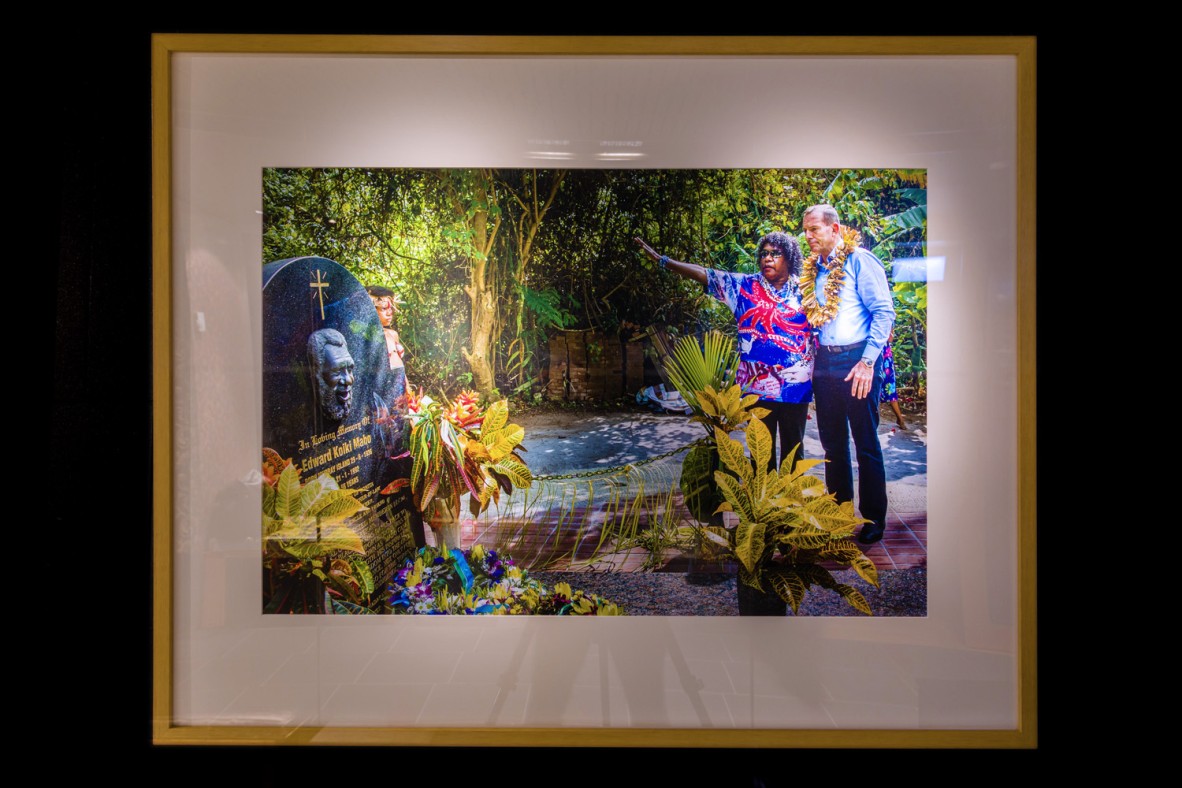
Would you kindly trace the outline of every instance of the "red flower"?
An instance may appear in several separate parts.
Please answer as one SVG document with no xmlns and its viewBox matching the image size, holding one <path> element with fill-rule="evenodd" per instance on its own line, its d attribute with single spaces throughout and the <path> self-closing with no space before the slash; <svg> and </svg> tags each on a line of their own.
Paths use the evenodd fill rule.
<svg viewBox="0 0 1182 788">
<path fill-rule="evenodd" d="M 484 414 L 479 405 L 479 396 L 477 392 L 467 389 L 456 396 L 445 413 L 445 417 L 459 428 L 468 429 L 479 426 L 483 420 Z"/>
</svg>

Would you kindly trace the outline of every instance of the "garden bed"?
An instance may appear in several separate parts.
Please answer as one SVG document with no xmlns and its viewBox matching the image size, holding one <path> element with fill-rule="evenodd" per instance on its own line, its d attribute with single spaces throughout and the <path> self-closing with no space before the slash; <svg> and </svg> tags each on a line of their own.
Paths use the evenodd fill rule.
<svg viewBox="0 0 1182 788">
<path fill-rule="evenodd" d="M 734 574 L 627 573 L 565 572 L 537 571 L 530 575 L 548 586 L 564 581 L 591 594 L 598 594 L 621 606 L 628 616 L 738 616 L 736 578 Z M 840 582 L 852 585 L 862 593 L 877 617 L 909 617 L 926 615 L 927 586 L 926 568 L 918 567 L 905 570 L 888 570 L 879 572 L 880 588 L 875 588 L 864 582 L 851 570 L 834 571 L 833 575 Z M 798 615 L 857 617 L 862 615 L 847 604 L 839 594 L 814 588 L 807 593 Z"/>
</svg>

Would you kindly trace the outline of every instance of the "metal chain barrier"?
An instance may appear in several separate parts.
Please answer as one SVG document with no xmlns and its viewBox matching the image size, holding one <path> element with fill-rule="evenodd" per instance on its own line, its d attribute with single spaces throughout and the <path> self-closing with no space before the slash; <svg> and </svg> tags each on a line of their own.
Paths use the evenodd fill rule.
<svg viewBox="0 0 1182 788">
<path fill-rule="evenodd" d="M 685 451 L 699 445 L 708 444 L 712 439 L 703 437 L 665 453 L 634 462 L 615 467 L 576 472 L 567 474 L 550 474 L 533 476 L 534 481 L 545 481 L 590 478 L 611 475 L 622 472 L 630 472 L 634 469 L 660 461 Z"/>
</svg>

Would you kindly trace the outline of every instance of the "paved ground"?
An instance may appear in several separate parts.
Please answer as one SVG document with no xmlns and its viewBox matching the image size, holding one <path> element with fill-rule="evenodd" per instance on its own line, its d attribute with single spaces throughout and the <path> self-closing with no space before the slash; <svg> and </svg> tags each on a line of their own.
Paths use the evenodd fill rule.
<svg viewBox="0 0 1182 788">
<path fill-rule="evenodd" d="M 514 416 L 513 421 L 522 425 L 526 431 L 527 462 L 535 474 L 561 474 L 612 467 L 639 461 L 680 447 L 704 435 L 704 429 L 681 415 L 656 414 L 640 409 L 616 412 L 555 410 Z M 899 429 L 891 416 L 884 415 L 878 433 L 885 457 L 889 506 L 885 539 L 865 551 L 881 570 L 904 569 L 926 566 L 926 423 L 922 417 L 908 415 L 906 429 Z M 804 446 L 806 457 L 821 457 L 822 451 L 811 411 Z M 614 560 L 614 569 L 636 569 L 648 554 L 639 549 Z M 465 546 L 477 536 L 477 529 L 469 522 L 463 532 Z M 685 571 L 680 562 L 675 561 L 663 567 L 673 571 Z M 511 518 L 503 518 L 502 527 L 513 528 Z M 811 471 L 823 478 L 823 464 Z M 555 549 L 571 550 L 571 545 L 555 545 Z M 673 471 L 679 466 L 674 462 L 669 464 Z"/>
<path fill-rule="evenodd" d="M 628 411 L 606 412 L 548 411 L 515 416 L 512 420 L 526 428 L 527 461 L 535 474 L 549 474 L 622 465 L 673 449 L 705 435 L 704 427 L 690 422 L 688 417 L 674 414 L 656 414 L 640 409 Z M 921 417 L 908 415 L 906 430 L 899 429 L 893 420 L 882 419 L 879 430 L 880 443 L 883 447 L 888 483 L 926 487 L 926 424 Z M 821 457 L 822 451 L 811 408 L 805 438 L 805 454 L 809 457 Z M 921 500 L 926 502 L 926 492 L 921 494 Z"/>
<path fill-rule="evenodd" d="M 514 421 L 525 426 L 530 468 L 537 474 L 560 473 L 621 465 L 672 450 L 704 435 L 704 429 L 684 416 L 635 410 L 626 412 L 600 412 L 576 413 L 557 411 L 526 415 Z M 900 429 L 886 411 L 878 429 L 886 467 L 888 494 L 887 532 L 882 541 L 865 551 L 880 569 L 900 569 L 926 565 L 927 526 L 926 517 L 926 423 L 921 416 L 908 416 L 906 429 Z M 804 444 L 805 457 L 823 457 L 814 415 L 810 409 Z M 823 479 L 822 465 L 812 471 Z"/>
</svg>

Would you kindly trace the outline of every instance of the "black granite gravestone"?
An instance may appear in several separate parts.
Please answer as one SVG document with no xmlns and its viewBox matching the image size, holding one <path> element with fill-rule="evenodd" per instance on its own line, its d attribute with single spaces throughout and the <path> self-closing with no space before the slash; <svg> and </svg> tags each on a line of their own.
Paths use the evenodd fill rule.
<svg viewBox="0 0 1182 788">
<path fill-rule="evenodd" d="M 366 559 L 379 589 L 424 540 L 422 520 L 414 508 L 407 489 L 381 494 L 396 479 L 409 476 L 408 461 L 392 459 L 406 450 L 399 443 L 399 417 L 404 411 L 404 377 L 390 371 L 384 335 L 372 300 L 355 277 L 337 263 L 317 256 L 275 261 L 263 267 L 263 446 L 296 463 L 304 483 L 326 472 L 343 488 L 354 490 L 366 508 L 351 524 L 364 541 Z"/>
</svg>

